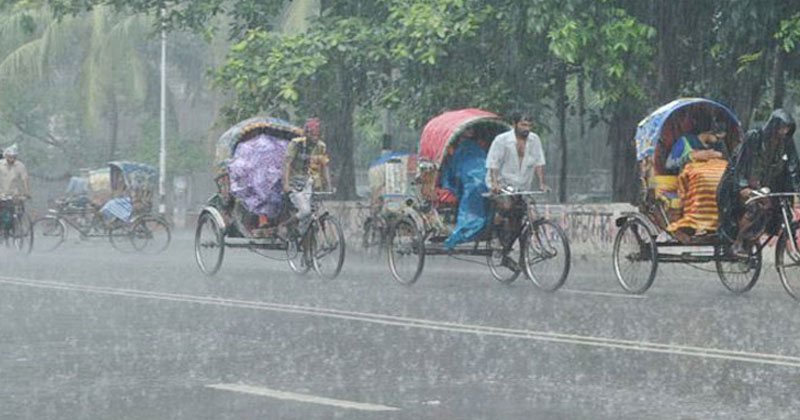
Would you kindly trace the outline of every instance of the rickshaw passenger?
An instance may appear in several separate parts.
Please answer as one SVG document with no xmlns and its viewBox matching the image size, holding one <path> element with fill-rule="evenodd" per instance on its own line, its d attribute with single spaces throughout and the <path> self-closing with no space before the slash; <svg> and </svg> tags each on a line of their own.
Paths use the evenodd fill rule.
<svg viewBox="0 0 800 420">
<path fill-rule="evenodd" d="M 532 118 L 528 114 L 520 112 L 514 112 L 511 117 L 513 130 L 497 135 L 491 144 L 486 161 L 486 167 L 488 171 L 486 178 L 486 186 L 495 194 L 501 193 L 503 188 L 511 187 L 516 191 L 525 191 L 530 189 L 535 172 L 538 179 L 539 187 L 542 191 L 551 191 L 545 180 L 545 159 L 540 138 L 535 134 L 531 132 L 532 124 Z M 497 197 L 495 201 L 497 208 L 503 216 L 502 225 L 504 255 L 508 252 L 517 238 L 526 207 L 525 201 L 518 197 Z M 514 269 L 518 269 L 518 264 L 505 255 L 502 264 Z"/>
<path fill-rule="evenodd" d="M 720 124 L 715 127 L 698 133 L 688 133 L 679 138 L 674 144 L 666 160 L 665 167 L 667 174 L 678 175 L 689 162 L 696 161 L 708 161 L 714 159 L 723 159 L 722 149 L 723 145 L 722 140 L 726 133 L 726 128 Z"/>
<path fill-rule="evenodd" d="M 321 140 L 320 123 L 319 119 L 308 119 L 304 126 L 304 136 L 293 139 L 287 146 L 287 152 L 284 163 L 282 178 L 283 191 L 288 194 L 291 201 L 297 210 L 297 214 L 280 223 L 281 228 L 296 220 L 300 222 L 302 232 L 307 227 L 312 210 L 311 205 L 311 197 L 313 190 L 322 191 L 331 187 L 328 164 L 329 158 L 326 152 L 326 144 Z"/>
<path fill-rule="evenodd" d="M 780 211 L 774 203 L 766 200 L 760 200 L 745 206 L 745 202 L 753 195 L 754 191 L 766 187 L 773 193 L 788 192 L 800 192 L 800 161 L 793 138 L 796 125 L 790 114 L 781 108 L 773 112 L 765 125 L 760 129 L 755 129 L 748 132 L 731 165 L 724 174 L 718 196 L 722 231 L 729 239 L 733 239 L 732 252 L 738 256 L 747 257 L 749 244 L 765 231 L 774 235 L 780 225 Z"/>
<path fill-rule="evenodd" d="M 703 234 L 716 231 L 718 226 L 718 211 L 716 199 L 716 191 L 727 164 L 721 151 L 726 131 L 724 124 L 718 124 L 711 128 L 704 129 L 698 134 L 687 134 L 680 138 L 674 145 L 667 159 L 666 168 L 680 174 L 677 183 L 683 210 L 681 218 L 668 225 L 667 230 L 684 242 L 688 241 L 690 235 Z"/>
<path fill-rule="evenodd" d="M 486 205 L 482 194 L 487 191 L 484 181 L 486 174 L 485 164 L 487 153 L 474 138 L 474 133 L 473 129 L 466 129 L 461 137 L 455 152 L 448 160 L 441 175 L 441 181 L 442 187 L 451 191 L 458 198 L 458 214 L 456 227 L 445 242 L 445 246 L 452 249 L 458 244 L 473 240 L 481 233 L 487 222 Z"/>
</svg>

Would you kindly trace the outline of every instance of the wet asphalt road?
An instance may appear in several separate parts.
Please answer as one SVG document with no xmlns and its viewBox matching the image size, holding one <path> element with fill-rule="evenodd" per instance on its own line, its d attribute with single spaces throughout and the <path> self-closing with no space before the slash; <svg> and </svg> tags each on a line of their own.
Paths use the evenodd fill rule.
<svg viewBox="0 0 800 420">
<path fill-rule="evenodd" d="M 644 298 L 625 296 L 614 280 L 608 257 L 577 259 L 565 289 L 551 295 L 537 290 L 525 279 L 506 287 L 491 279 L 487 268 L 440 257 L 426 261 L 426 272 L 417 284 L 408 288 L 392 282 L 384 262 L 349 253 L 342 276 L 333 281 L 291 274 L 285 262 L 273 262 L 243 250 L 227 252 L 220 274 L 208 281 L 194 265 L 191 234 L 180 233 L 166 253 L 155 257 L 117 253 L 103 242 L 67 243 L 55 253 L 34 253 L 25 259 L 0 249 L 0 419 L 700 419 L 797 419 L 800 408 L 800 307 L 782 289 L 770 266 L 757 286 L 746 296 L 733 296 L 722 288 L 715 275 L 673 266 L 662 266 L 655 284 Z"/>
</svg>

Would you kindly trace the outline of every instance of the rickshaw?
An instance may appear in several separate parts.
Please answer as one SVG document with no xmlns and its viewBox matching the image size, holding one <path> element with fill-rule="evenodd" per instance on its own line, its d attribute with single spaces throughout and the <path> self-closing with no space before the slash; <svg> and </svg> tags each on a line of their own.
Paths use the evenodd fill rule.
<svg viewBox="0 0 800 420">
<path fill-rule="evenodd" d="M 345 240 L 338 218 L 324 210 L 316 198 L 313 202 L 311 221 L 303 232 L 297 222 L 289 224 L 287 233 L 282 236 L 278 226 L 290 216 L 291 204 L 282 191 L 282 171 L 288 143 L 303 134 L 302 129 L 284 120 L 266 117 L 255 117 L 236 124 L 223 134 L 217 142 L 215 162 L 215 180 L 218 190 L 199 214 L 195 237 L 195 257 L 200 270 L 207 276 L 214 276 L 220 269 L 226 248 L 244 248 L 270 259 L 286 261 L 292 271 L 303 275 L 313 267 L 320 277 L 332 279 L 339 275 L 345 258 Z M 271 256 L 269 251 L 283 251 L 284 257 Z M 325 192 L 313 192 L 313 197 L 329 194 Z"/>
<path fill-rule="evenodd" d="M 762 250 L 767 242 L 754 244 L 747 258 L 737 257 L 730 251 L 730 244 L 714 230 L 697 231 L 690 235 L 680 235 L 669 233 L 668 226 L 683 216 L 684 206 L 679 193 L 680 175 L 668 174 L 665 168 L 667 156 L 676 141 L 686 132 L 695 130 L 694 124 L 704 119 L 722 122 L 726 128 L 724 140 L 722 165 L 726 165 L 743 138 L 742 128 L 736 115 L 729 109 L 718 102 L 701 98 L 680 98 L 660 107 L 640 122 L 635 135 L 640 188 L 638 211 L 624 214 L 616 220 L 617 232 L 613 247 L 613 268 L 618 281 L 624 290 L 633 294 L 641 294 L 648 290 L 654 281 L 659 263 L 681 263 L 704 269 L 698 264 L 713 263 L 717 274 L 723 285 L 733 293 L 743 293 L 751 289 L 758 280 L 762 266 Z M 713 193 L 714 209 L 716 209 L 716 186 Z M 798 257 L 795 249 L 793 256 Z"/>
<path fill-rule="evenodd" d="M 170 245 L 171 235 L 168 223 L 161 217 L 152 213 L 152 204 L 153 193 L 156 183 L 156 171 L 151 166 L 140 163 L 124 161 L 111 161 L 107 167 L 90 171 L 85 179 L 75 178 L 71 180 L 67 196 L 55 201 L 55 206 L 48 211 L 49 214 L 37 220 L 33 226 L 38 250 L 51 251 L 59 247 L 66 240 L 68 225 L 78 232 L 81 239 L 96 237 L 107 237 L 114 248 L 123 251 L 134 250 L 138 252 L 157 254 L 164 251 Z M 88 187 L 86 191 L 80 191 L 84 186 Z"/>
<path fill-rule="evenodd" d="M 496 215 L 491 194 L 483 193 L 485 205 L 489 207 L 487 224 L 474 240 L 448 248 L 445 243 L 458 221 L 458 204 L 452 194 L 442 188 L 442 171 L 457 150 L 459 138 L 468 128 L 487 150 L 490 143 L 499 134 L 513 129 L 496 114 L 478 109 L 464 109 L 444 113 L 429 121 L 423 129 L 420 140 L 414 194 L 406 196 L 401 209 L 403 213 L 392 226 L 389 236 L 387 250 L 388 263 L 394 279 L 405 286 L 416 282 L 422 273 L 427 256 L 445 255 L 462 260 L 487 264 L 494 278 L 501 283 L 510 284 L 523 272 L 537 287 L 549 291 L 557 290 L 565 283 L 570 267 L 570 249 L 568 241 L 561 227 L 538 214 L 533 196 L 543 193 L 538 191 L 506 191 L 501 195 L 521 197 L 527 204 L 523 221 L 511 244 L 498 243 L 503 234 L 494 220 Z M 511 256 L 519 262 L 512 265 L 503 262 Z M 484 158 L 476 164 L 485 165 Z"/>
<path fill-rule="evenodd" d="M 370 191 L 369 213 L 362 226 L 362 248 L 367 252 L 380 252 L 384 250 L 390 227 L 403 212 L 404 202 L 407 197 L 413 194 L 413 182 L 417 171 L 417 155 L 407 152 L 395 152 L 384 155 L 370 163 L 368 172 Z"/>
</svg>

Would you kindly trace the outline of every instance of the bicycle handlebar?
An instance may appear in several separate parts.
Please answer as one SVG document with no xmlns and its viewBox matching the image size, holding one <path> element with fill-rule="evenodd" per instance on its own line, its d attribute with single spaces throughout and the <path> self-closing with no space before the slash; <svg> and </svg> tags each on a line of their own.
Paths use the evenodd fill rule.
<svg viewBox="0 0 800 420">
<path fill-rule="evenodd" d="M 482 196 L 485 197 L 490 197 L 513 196 L 526 196 L 545 195 L 549 193 L 540 189 L 535 191 L 531 191 L 509 192 L 503 192 L 496 194 L 491 192 L 483 193 Z"/>
<path fill-rule="evenodd" d="M 764 199 L 779 197 L 800 197 L 800 193 L 761 193 L 754 191 L 754 196 L 748 199 L 745 203 L 745 205 L 749 205 L 753 202 Z"/>
</svg>

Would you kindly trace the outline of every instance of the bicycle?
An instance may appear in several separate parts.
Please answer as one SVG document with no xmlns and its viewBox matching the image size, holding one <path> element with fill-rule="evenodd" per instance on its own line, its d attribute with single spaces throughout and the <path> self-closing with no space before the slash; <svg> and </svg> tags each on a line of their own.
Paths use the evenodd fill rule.
<svg viewBox="0 0 800 420">
<path fill-rule="evenodd" d="M 768 235 L 766 239 L 756 243 L 758 253 L 777 236 L 778 239 L 775 257 L 775 266 L 784 288 L 794 299 L 800 301 L 800 221 L 795 220 L 793 208 L 793 199 L 800 197 L 800 193 L 771 193 L 767 187 L 754 192 L 752 197 L 745 202 L 746 206 L 761 200 L 776 200 L 781 214 L 780 227 L 776 233 Z"/>
<path fill-rule="evenodd" d="M 7 247 L 13 247 L 18 251 L 28 255 L 31 252 L 33 244 L 33 233 L 32 224 L 30 218 L 25 211 L 24 202 L 28 197 L 24 195 L 0 196 L 0 221 L 3 241 Z"/>
</svg>

